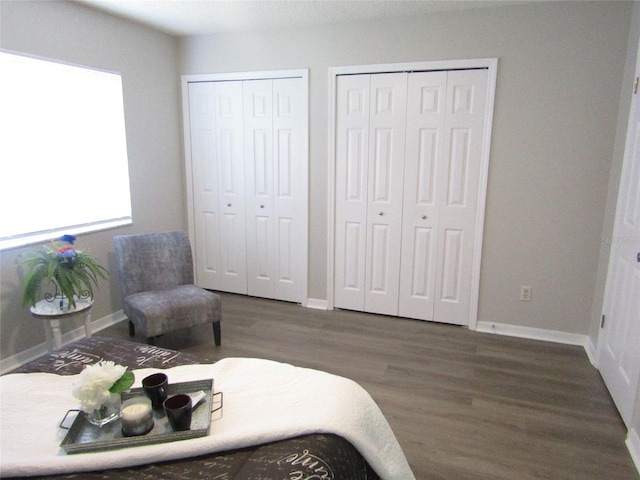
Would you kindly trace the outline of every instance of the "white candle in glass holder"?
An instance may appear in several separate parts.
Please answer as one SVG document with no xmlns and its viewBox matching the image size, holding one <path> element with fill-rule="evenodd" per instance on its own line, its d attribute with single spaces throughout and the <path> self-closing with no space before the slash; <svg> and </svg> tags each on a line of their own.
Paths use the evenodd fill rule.
<svg viewBox="0 0 640 480">
<path fill-rule="evenodd" d="M 151 401 L 147 396 L 139 396 L 123 401 L 121 407 L 122 433 L 126 436 L 142 435 L 147 433 L 153 428 L 154 424 L 153 413 Z"/>
</svg>

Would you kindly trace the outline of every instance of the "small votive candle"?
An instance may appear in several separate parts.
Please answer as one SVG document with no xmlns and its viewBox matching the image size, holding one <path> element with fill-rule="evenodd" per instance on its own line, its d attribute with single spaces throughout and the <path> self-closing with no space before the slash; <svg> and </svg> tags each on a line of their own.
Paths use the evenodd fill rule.
<svg viewBox="0 0 640 480">
<path fill-rule="evenodd" d="M 145 396 L 139 396 L 123 401 L 121 407 L 122 432 L 124 436 L 130 436 L 143 435 L 151 431 L 154 425 L 153 413 L 151 400 Z"/>
</svg>

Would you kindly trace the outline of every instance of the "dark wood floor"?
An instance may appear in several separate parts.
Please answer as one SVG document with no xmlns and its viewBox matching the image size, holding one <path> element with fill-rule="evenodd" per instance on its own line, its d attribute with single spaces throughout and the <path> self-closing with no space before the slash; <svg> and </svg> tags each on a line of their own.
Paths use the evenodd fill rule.
<svg viewBox="0 0 640 480">
<path fill-rule="evenodd" d="M 223 294 L 222 347 L 215 347 L 210 326 L 198 327 L 159 337 L 157 345 L 201 355 L 212 361 L 231 356 L 245 356 L 265 358 L 323 370 L 353 379 L 367 389 L 388 419 L 418 480 L 502 479 L 506 480 L 547 479 L 640 479 L 624 443 L 626 431 L 598 372 L 591 366 L 583 348 L 472 332 L 460 327 L 351 312 L 314 310 L 287 303 Z M 97 334 L 128 338 L 126 321 Z"/>
</svg>

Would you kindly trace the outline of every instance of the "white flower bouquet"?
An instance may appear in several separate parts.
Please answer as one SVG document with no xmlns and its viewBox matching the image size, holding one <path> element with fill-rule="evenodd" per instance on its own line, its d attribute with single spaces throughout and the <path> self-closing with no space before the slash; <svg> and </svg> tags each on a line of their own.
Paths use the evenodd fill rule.
<svg viewBox="0 0 640 480">
<path fill-rule="evenodd" d="M 86 366 L 72 386 L 72 395 L 80 401 L 80 409 L 87 413 L 90 422 L 100 426 L 116 418 L 111 418 L 115 413 L 108 414 L 107 407 L 113 400 L 113 396 L 128 390 L 134 384 L 134 374 L 122 365 L 117 365 L 112 361 L 102 361 L 95 364 Z"/>
</svg>

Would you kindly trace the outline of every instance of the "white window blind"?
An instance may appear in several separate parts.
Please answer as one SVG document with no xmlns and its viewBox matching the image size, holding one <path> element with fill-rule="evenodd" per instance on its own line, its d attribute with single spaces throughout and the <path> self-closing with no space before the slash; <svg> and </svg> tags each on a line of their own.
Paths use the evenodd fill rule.
<svg viewBox="0 0 640 480">
<path fill-rule="evenodd" d="M 0 249 L 33 243 L 68 233 L 76 234 L 131 223 L 131 210 L 126 139 L 121 76 L 117 74 L 0 51 Z"/>
</svg>

